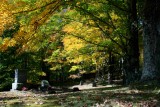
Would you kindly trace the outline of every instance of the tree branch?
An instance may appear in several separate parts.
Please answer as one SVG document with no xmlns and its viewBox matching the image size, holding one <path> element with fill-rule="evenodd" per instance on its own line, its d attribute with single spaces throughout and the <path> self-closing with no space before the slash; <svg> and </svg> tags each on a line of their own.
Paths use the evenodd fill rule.
<svg viewBox="0 0 160 107">
<path fill-rule="evenodd" d="M 87 40 L 84 38 L 83 37 L 72 34 L 69 35 L 73 35 L 71 36 L 75 37 L 84 41 L 88 43 L 92 44 L 96 46 L 107 48 L 110 48 L 106 45 L 104 45 L 93 42 L 89 40 Z M 121 54 L 113 50 L 112 51 L 116 54 L 121 55 Z"/>
<path fill-rule="evenodd" d="M 28 12 L 32 12 L 43 8 L 47 6 L 51 5 L 57 2 L 57 0 L 56 0 L 54 1 L 53 1 L 44 5 L 40 7 L 37 7 L 32 9 L 19 11 L 17 12 L 12 12 L 13 16 L 15 14 L 25 13 Z"/>
<path fill-rule="evenodd" d="M 107 31 L 104 31 L 102 27 L 99 27 L 101 26 L 97 23 L 96 23 L 98 28 L 106 35 L 109 39 L 122 49 L 124 48 L 116 41 L 111 37 Z"/>
<path fill-rule="evenodd" d="M 121 7 L 116 4 L 111 0 L 107 0 L 111 5 L 120 10 L 128 13 L 131 12 L 127 10 L 127 7 L 126 9 Z"/>
<path fill-rule="evenodd" d="M 107 22 L 100 18 L 96 16 L 92 13 L 88 11 L 81 7 L 77 6 L 74 6 L 77 8 L 81 10 L 86 13 L 86 14 L 90 16 L 103 23 L 111 27 L 114 27 L 111 25 Z"/>
</svg>

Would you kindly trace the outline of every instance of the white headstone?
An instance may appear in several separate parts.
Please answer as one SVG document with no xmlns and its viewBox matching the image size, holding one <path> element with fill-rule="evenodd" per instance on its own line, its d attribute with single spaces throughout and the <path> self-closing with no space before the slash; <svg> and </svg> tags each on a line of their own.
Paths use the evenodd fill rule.
<svg viewBox="0 0 160 107">
<path fill-rule="evenodd" d="M 15 76 L 14 81 L 15 79 L 14 83 L 17 83 L 18 81 L 18 69 L 15 69 Z"/>
<path fill-rule="evenodd" d="M 19 75 L 18 77 L 19 72 L 18 74 L 18 69 L 15 69 L 15 72 L 14 83 L 12 83 L 12 87 L 11 91 L 13 91 L 17 90 L 18 86 L 22 85 L 22 83 L 18 83 L 18 79 Z"/>
</svg>

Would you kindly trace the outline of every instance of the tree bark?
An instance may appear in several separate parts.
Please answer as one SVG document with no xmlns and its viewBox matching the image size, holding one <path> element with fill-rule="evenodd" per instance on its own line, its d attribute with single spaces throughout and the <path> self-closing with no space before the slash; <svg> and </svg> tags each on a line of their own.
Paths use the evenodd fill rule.
<svg viewBox="0 0 160 107">
<path fill-rule="evenodd" d="M 160 77 L 159 78 L 160 70 L 160 6 L 160 1 L 158 0 L 153 1 L 151 0 L 145 0 L 144 9 L 144 17 L 143 34 L 144 52 L 144 63 L 142 75 L 141 80 L 144 81 L 158 80 Z"/>
<path fill-rule="evenodd" d="M 128 8 L 129 12 L 128 17 L 128 35 L 129 39 L 128 42 L 128 46 L 127 50 L 128 49 L 125 56 L 125 72 L 126 84 L 129 84 L 135 81 L 136 80 L 138 80 L 138 75 L 137 77 L 139 70 L 139 52 L 138 35 L 138 28 L 137 24 L 138 26 L 137 13 L 137 7 L 136 9 L 137 0 L 128 0 Z"/>
<path fill-rule="evenodd" d="M 114 58 L 114 54 L 113 56 L 112 51 L 110 51 L 109 54 L 109 60 L 108 64 L 109 64 L 108 77 L 108 84 L 112 84 L 113 80 L 114 66 L 115 63 Z"/>
</svg>

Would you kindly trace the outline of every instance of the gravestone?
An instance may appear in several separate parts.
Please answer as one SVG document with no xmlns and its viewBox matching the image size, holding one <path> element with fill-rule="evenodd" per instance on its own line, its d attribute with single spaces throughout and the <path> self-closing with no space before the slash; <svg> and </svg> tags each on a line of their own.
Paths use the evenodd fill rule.
<svg viewBox="0 0 160 107">
<path fill-rule="evenodd" d="M 27 80 L 27 73 L 25 69 L 21 70 L 18 70 L 17 82 L 20 83 L 26 84 Z"/>
<path fill-rule="evenodd" d="M 21 70 L 15 69 L 15 72 L 14 83 L 12 83 L 12 87 L 11 91 L 22 89 L 22 86 L 26 83 L 27 79 L 27 75 L 25 71 L 26 70 Z"/>
<path fill-rule="evenodd" d="M 50 86 L 49 82 L 46 80 L 42 80 L 41 83 L 41 88 L 40 86 L 41 91 L 47 91 Z"/>
</svg>

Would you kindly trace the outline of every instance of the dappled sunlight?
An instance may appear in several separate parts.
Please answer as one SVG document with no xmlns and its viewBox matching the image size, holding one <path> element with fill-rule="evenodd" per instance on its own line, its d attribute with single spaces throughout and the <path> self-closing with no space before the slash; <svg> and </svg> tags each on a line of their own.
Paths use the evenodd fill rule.
<svg viewBox="0 0 160 107">
<path fill-rule="evenodd" d="M 85 106 L 90 107 L 99 106 L 103 107 L 110 106 L 108 105 L 115 107 L 115 106 L 122 107 L 120 106 L 128 107 L 133 106 L 137 107 L 150 106 L 154 106 L 158 107 L 160 98 L 159 97 L 160 94 L 155 93 L 155 90 L 154 91 L 148 90 L 129 90 L 129 88 L 127 87 L 121 87 L 117 86 L 119 87 L 108 87 L 102 88 L 100 87 L 96 89 L 87 89 L 75 92 L 65 92 L 53 94 L 39 93 L 34 93 L 31 91 L 27 91 L 7 92 L 1 92 L 0 95 L 3 96 L 3 100 L 0 104 L 0 105 L 4 105 L 17 106 L 17 105 L 22 106 L 41 107 L 53 106 L 60 107 L 64 106 L 67 107 L 75 107 L 73 106 L 80 107 Z M 158 90 L 156 91 L 157 93 L 158 91 Z"/>
</svg>

